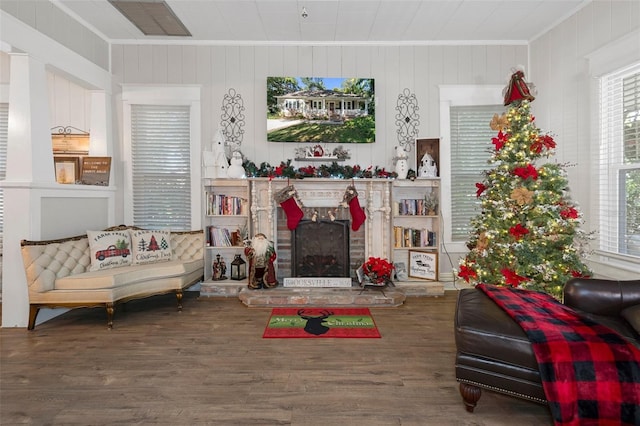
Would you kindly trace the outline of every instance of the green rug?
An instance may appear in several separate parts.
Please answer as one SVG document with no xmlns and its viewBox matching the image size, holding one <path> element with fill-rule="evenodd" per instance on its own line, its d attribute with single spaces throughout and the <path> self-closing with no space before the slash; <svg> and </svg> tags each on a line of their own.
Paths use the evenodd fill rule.
<svg viewBox="0 0 640 426">
<path fill-rule="evenodd" d="M 274 308 L 262 338 L 381 338 L 380 334 L 368 308 Z"/>
</svg>

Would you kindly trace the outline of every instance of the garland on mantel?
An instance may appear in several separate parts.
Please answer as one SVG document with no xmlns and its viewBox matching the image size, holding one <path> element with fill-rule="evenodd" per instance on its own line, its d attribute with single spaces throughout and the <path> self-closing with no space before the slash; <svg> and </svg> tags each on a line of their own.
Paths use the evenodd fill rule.
<svg viewBox="0 0 640 426">
<path fill-rule="evenodd" d="M 338 178 L 342 179 L 363 178 L 377 178 L 394 179 L 398 176 L 396 172 L 387 170 L 376 166 L 370 166 L 364 169 L 358 165 L 340 165 L 334 161 L 330 165 L 324 164 L 316 167 L 311 165 L 296 168 L 291 165 L 292 160 L 288 159 L 286 162 L 282 161 L 279 166 L 272 166 L 266 162 L 262 162 L 259 167 L 254 162 L 247 160 L 244 161 L 243 165 L 247 177 L 293 178 L 297 179 L 310 178 Z M 415 171 L 409 170 L 407 178 L 415 178 Z"/>
</svg>

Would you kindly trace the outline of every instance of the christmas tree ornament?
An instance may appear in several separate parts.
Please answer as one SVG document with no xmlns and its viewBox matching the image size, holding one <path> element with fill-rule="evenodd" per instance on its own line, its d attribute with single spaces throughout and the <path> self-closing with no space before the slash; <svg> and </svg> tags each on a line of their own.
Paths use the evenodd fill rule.
<svg viewBox="0 0 640 426">
<path fill-rule="evenodd" d="M 536 98 L 531 93 L 530 87 L 525 80 L 524 75 L 524 69 L 515 69 L 504 92 L 504 105 L 506 106 L 518 101 L 532 101 Z"/>
<path fill-rule="evenodd" d="M 502 131 L 506 126 L 508 122 L 506 116 L 506 114 L 499 115 L 495 113 L 490 123 L 490 128 L 495 131 Z"/>
<path fill-rule="evenodd" d="M 359 205 L 358 195 L 357 191 L 354 185 L 349 185 L 346 190 L 342 202 L 343 206 L 348 206 L 351 214 L 352 222 L 351 227 L 353 231 L 357 231 L 366 219 L 366 215 L 363 208 Z"/>
<path fill-rule="evenodd" d="M 274 195 L 274 199 L 281 205 L 287 217 L 287 226 L 290 231 L 296 229 L 300 221 L 303 217 L 304 213 L 301 207 L 302 204 L 299 200 L 297 192 L 293 185 L 288 185 Z"/>
</svg>

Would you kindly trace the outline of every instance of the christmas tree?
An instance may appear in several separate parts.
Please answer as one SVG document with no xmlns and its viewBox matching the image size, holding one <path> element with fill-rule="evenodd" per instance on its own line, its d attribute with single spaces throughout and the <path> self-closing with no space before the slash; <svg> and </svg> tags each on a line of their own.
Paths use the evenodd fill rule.
<svg viewBox="0 0 640 426">
<path fill-rule="evenodd" d="M 581 214 L 569 197 L 565 166 L 557 163 L 536 164 L 554 154 L 556 143 L 549 134 L 544 134 L 535 125 L 535 120 L 530 111 L 530 102 L 534 101 L 521 70 L 512 75 L 505 97 L 506 113 L 501 116 L 496 115 L 491 122 L 491 128 L 499 133 L 492 140 L 492 152 L 489 163 L 493 168 L 483 173 L 484 181 L 476 184 L 476 194 L 481 203 L 481 212 L 471 222 L 472 229 L 468 245 L 470 252 L 460 262 L 457 275 L 468 282 L 506 285 L 544 292 L 560 299 L 564 283 L 571 277 L 591 275 L 581 259 L 586 234 L 580 230 Z"/>
</svg>

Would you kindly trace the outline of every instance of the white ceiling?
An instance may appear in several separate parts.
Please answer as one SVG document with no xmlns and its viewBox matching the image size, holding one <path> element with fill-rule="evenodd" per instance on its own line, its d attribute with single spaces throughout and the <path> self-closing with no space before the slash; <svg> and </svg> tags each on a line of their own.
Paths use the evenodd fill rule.
<svg viewBox="0 0 640 426">
<path fill-rule="evenodd" d="M 580 9 L 591 0 L 166 0 L 191 33 L 192 37 L 171 37 L 145 36 L 106 0 L 51 0 L 57 5 L 110 42 L 119 43 L 195 43 L 303 44 L 308 43 L 441 43 L 454 42 L 477 43 L 519 43 L 531 41 Z M 301 17 L 304 6 L 308 14 L 306 18 Z"/>
</svg>

